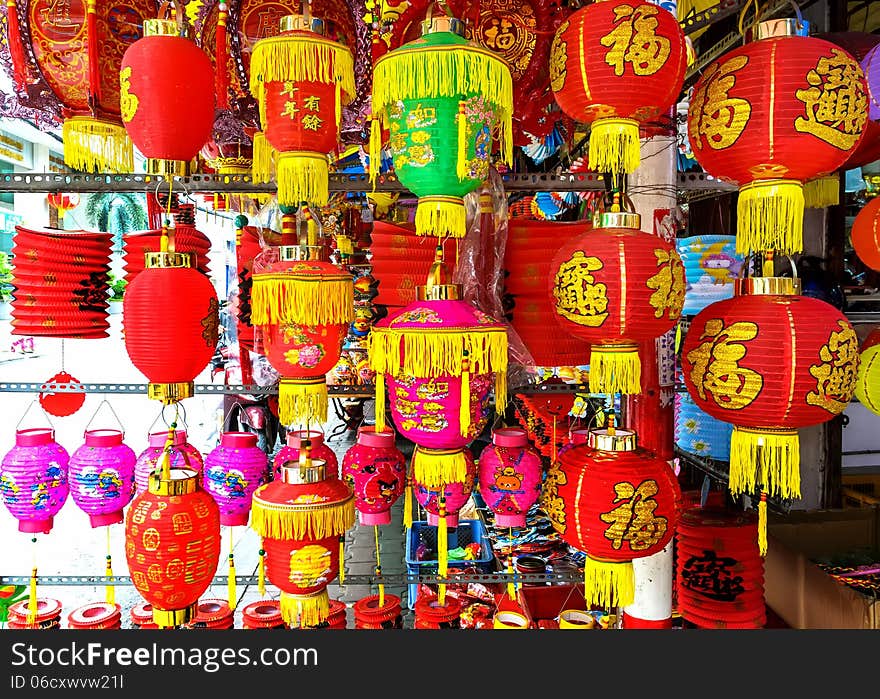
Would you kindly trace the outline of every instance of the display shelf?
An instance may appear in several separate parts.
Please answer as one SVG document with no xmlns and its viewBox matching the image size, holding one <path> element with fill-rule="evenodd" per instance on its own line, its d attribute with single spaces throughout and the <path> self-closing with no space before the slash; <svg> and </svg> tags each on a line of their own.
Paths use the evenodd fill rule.
<svg viewBox="0 0 880 699">
<path fill-rule="evenodd" d="M 0 392 L 37 393 L 49 391 L 63 393 L 147 394 L 148 384 L 112 382 L 90 383 L 91 382 L 77 383 L 49 382 L 40 383 L 22 382 L 0 382 Z M 277 394 L 277 386 L 268 386 L 232 384 L 194 384 L 194 394 L 234 394 L 268 395 Z M 374 396 L 373 386 L 351 385 L 329 385 L 327 394 L 333 397 L 370 398 Z"/>
</svg>

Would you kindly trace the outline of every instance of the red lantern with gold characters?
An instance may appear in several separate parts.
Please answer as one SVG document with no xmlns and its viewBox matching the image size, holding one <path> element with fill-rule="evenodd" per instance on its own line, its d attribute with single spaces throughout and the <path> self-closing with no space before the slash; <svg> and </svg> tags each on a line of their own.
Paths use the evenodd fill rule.
<svg viewBox="0 0 880 699">
<path fill-rule="evenodd" d="M 821 300 L 800 295 L 800 280 L 784 277 L 751 277 L 739 281 L 735 297 L 708 305 L 692 320 L 682 351 L 682 372 L 689 393 L 699 408 L 713 417 L 734 424 L 731 440 L 729 488 L 733 495 L 761 490 L 759 537 L 763 554 L 766 550 L 766 495 L 800 498 L 800 484 L 798 428 L 823 423 L 842 413 L 852 398 L 856 385 L 859 363 L 859 344 L 854 328 L 841 312 Z"/>
<path fill-rule="evenodd" d="M 550 265 L 549 287 L 551 302 L 567 331 L 591 344 L 589 383 L 591 392 L 636 394 L 641 392 L 641 365 L 638 351 L 640 342 L 656 338 L 671 329 L 679 318 L 684 304 L 685 272 L 681 259 L 674 246 L 661 238 L 640 231 L 640 218 L 638 214 L 623 212 L 604 212 L 597 227 L 561 246 Z"/>
<path fill-rule="evenodd" d="M 146 171 L 151 174 L 174 175 L 188 175 L 188 163 L 198 156 L 199 151 L 210 138 L 214 119 L 213 71 L 209 58 L 195 43 L 181 34 L 177 22 L 173 20 L 152 19 L 144 22 L 144 36 L 126 50 L 120 69 L 120 103 L 122 119 L 129 137 L 147 159 Z"/>
<path fill-rule="evenodd" d="M 867 96 L 865 78 L 858 62 L 847 52 L 826 40 L 801 35 L 797 20 L 762 21 L 757 28 L 758 40 L 728 52 L 707 67 L 695 86 L 688 114 L 688 136 L 695 157 L 706 172 L 740 187 L 737 217 L 737 252 L 743 254 L 772 250 L 790 255 L 803 250 L 804 181 L 834 171 L 843 165 L 859 145 L 867 118 Z"/>
<path fill-rule="evenodd" d="M 686 67 L 686 44 L 684 34 L 675 16 L 656 4 L 642 0 L 601 0 L 588 5 L 573 13 L 557 30 L 551 49 L 550 62 L 551 89 L 562 111 L 574 120 L 591 125 L 589 144 L 589 166 L 592 170 L 617 174 L 634 172 L 640 162 L 639 125 L 666 113 L 675 102 L 682 88 Z"/>
<path fill-rule="evenodd" d="M 680 513 L 682 496 L 676 477 L 668 463 L 638 446 L 635 431 L 610 427 L 592 430 L 587 443 L 568 450 L 548 474 L 542 497 L 547 515 L 564 541 L 587 554 L 584 569 L 586 602 L 607 607 L 631 605 L 634 595 L 634 575 L 631 560 L 659 553 L 672 538 Z"/>
</svg>

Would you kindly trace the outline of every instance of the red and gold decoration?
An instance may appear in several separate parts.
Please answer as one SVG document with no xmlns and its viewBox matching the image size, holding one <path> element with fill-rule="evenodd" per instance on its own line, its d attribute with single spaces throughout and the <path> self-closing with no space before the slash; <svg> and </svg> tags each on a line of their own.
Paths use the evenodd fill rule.
<svg viewBox="0 0 880 699">
<path fill-rule="evenodd" d="M 591 431 L 588 443 L 568 450 L 545 481 L 543 497 L 547 515 L 564 541 L 587 554 L 584 569 L 586 602 L 606 607 L 630 605 L 634 598 L 633 559 L 652 555 L 662 550 L 671 539 L 678 520 L 681 504 L 681 491 L 671 467 L 652 453 L 638 447 L 635 431 L 608 427 Z"/>
<path fill-rule="evenodd" d="M 173 252 L 173 240 L 164 228 L 159 251 L 146 254 L 146 268 L 127 286 L 123 300 L 123 322 L 126 350 L 133 363 L 149 380 L 148 397 L 170 404 L 192 396 L 194 391 L 194 379 L 207 365 L 217 344 L 219 323 L 217 294 L 210 280 L 192 267 L 192 254 Z"/>
<path fill-rule="evenodd" d="M 711 416 L 734 425 L 731 440 L 729 488 L 732 494 L 761 492 L 759 532 L 762 554 L 766 551 L 766 495 L 798 499 L 800 495 L 800 455 L 797 429 L 828 421 L 845 410 L 856 388 L 859 364 L 859 344 L 855 331 L 847 318 L 833 306 L 812 297 L 800 296 L 800 280 L 786 277 L 752 277 L 738 281 L 735 297 L 709 305 L 692 320 L 682 351 L 682 371 L 687 390 L 699 408 Z"/>
<path fill-rule="evenodd" d="M 67 211 L 74 209 L 80 204 L 80 196 L 76 193 L 70 193 L 52 192 L 47 195 L 47 202 L 57 213 L 59 220 L 63 220 Z"/>
<path fill-rule="evenodd" d="M 573 13 L 557 30 L 550 53 L 550 81 L 555 98 L 563 112 L 578 122 L 590 124 L 589 151 L 590 170 L 617 174 L 634 172 L 640 162 L 639 126 L 667 112 L 675 102 L 682 88 L 687 63 L 685 37 L 676 17 L 656 4 L 641 0 L 605 0 L 592 3 Z"/>
<path fill-rule="evenodd" d="M 205 275 L 209 274 L 209 254 L 211 247 L 211 242 L 207 235 L 195 227 L 195 206 L 191 204 L 178 204 L 171 216 L 174 223 L 174 232 L 173 241 L 169 239 L 169 252 L 192 253 L 194 267 Z M 125 280 L 129 283 L 145 268 L 146 255 L 160 248 L 163 229 L 157 228 L 150 230 L 132 232 L 123 235 Z M 170 248 L 172 241 L 174 248 Z"/>
<path fill-rule="evenodd" d="M 303 201 L 319 206 L 327 205 L 329 195 L 329 167 L 328 154 L 336 149 L 343 105 L 349 102 L 355 95 L 353 56 L 347 47 L 323 36 L 323 22 L 307 15 L 286 15 L 281 20 L 281 33 L 257 41 L 250 58 L 250 88 L 259 105 L 262 132 L 254 138 L 253 157 L 254 178 L 258 181 L 269 181 L 274 170 L 280 205 L 299 206 Z"/>
<path fill-rule="evenodd" d="M 693 91 L 688 114 L 688 138 L 695 157 L 706 172 L 740 187 L 737 214 L 737 252 L 744 254 L 773 250 L 787 255 L 803 251 L 804 182 L 840 168 L 858 147 L 867 118 L 867 95 L 864 75 L 857 61 L 843 49 L 819 38 L 796 35 L 797 20 L 761 22 L 756 29 L 758 40 L 726 53 L 704 70 Z"/>
<path fill-rule="evenodd" d="M 350 489 L 334 474 L 327 473 L 324 461 L 312 460 L 308 450 L 303 449 L 299 463 L 282 465 L 281 479 L 261 486 L 254 495 L 250 526 L 262 537 L 262 547 L 265 554 L 265 571 L 270 582 L 281 589 L 281 611 L 285 622 L 292 627 L 312 627 L 326 621 L 330 613 L 330 601 L 325 587 L 339 575 L 341 565 L 339 540 L 354 523 L 355 516 L 354 497 Z"/>
<path fill-rule="evenodd" d="M 589 382 L 591 392 L 636 394 L 642 391 L 639 343 L 659 337 L 674 327 L 681 314 L 685 292 L 685 268 L 674 246 L 661 238 L 640 231 L 639 214 L 624 212 L 604 212 L 596 227 L 562 246 L 553 258 L 548 281 L 551 302 L 568 332 L 591 344 Z"/>
<path fill-rule="evenodd" d="M 861 209 L 853 222 L 851 230 L 851 240 L 853 248 L 860 261 L 874 271 L 880 271 L 880 197 L 873 197 Z"/>
</svg>

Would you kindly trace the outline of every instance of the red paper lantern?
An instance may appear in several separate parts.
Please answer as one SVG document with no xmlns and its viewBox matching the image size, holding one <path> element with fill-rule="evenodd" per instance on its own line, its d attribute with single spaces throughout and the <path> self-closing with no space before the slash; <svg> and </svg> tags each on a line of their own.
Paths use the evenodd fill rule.
<svg viewBox="0 0 880 699">
<path fill-rule="evenodd" d="M 391 508 L 404 491 L 406 483 L 406 457 L 396 446 L 396 433 L 392 430 L 376 431 L 375 426 L 363 426 L 358 430 L 357 441 L 344 455 L 342 463 L 342 477 L 355 493 L 355 503 L 361 525 L 385 525 L 391 523 Z"/>
<path fill-rule="evenodd" d="M 73 629 L 90 630 L 121 629 L 121 608 L 119 604 L 112 604 L 104 602 L 86 604 L 72 611 L 68 616 L 68 628 Z"/>
<path fill-rule="evenodd" d="M 599 226 L 562 246 L 553 258 L 548 281 L 551 302 L 569 333 L 591 343 L 589 384 L 592 393 L 641 393 L 641 365 L 639 355 L 639 342 L 656 338 L 673 328 L 682 311 L 685 291 L 685 271 L 680 257 L 674 246 L 661 238 L 639 231 L 640 219 L 638 213 L 602 213 Z"/>
<path fill-rule="evenodd" d="M 667 111 L 675 102 L 682 88 L 686 67 L 686 44 L 684 34 L 676 18 L 665 9 L 644 0 L 609 0 L 590 4 L 573 13 L 557 30 L 550 53 L 550 79 L 555 98 L 563 112 L 576 121 L 591 124 L 589 144 L 589 168 L 598 172 L 632 173 L 640 163 L 639 125 L 654 119 Z"/>
<path fill-rule="evenodd" d="M 455 597 L 447 596 L 442 604 L 436 596 L 422 596 L 415 603 L 415 614 L 414 629 L 460 629 L 460 616 L 462 609 L 461 601 Z"/>
<path fill-rule="evenodd" d="M 85 391 L 54 391 L 58 384 L 66 384 L 71 387 L 82 383 L 67 372 L 62 371 L 57 373 L 43 384 L 43 389 L 39 395 L 39 401 L 42 408 L 47 412 L 53 415 L 62 417 L 71 415 L 81 408 L 85 401 Z"/>
<path fill-rule="evenodd" d="M 728 52 L 707 67 L 695 86 L 688 114 L 688 137 L 696 159 L 708 173 L 739 186 L 737 232 L 737 253 L 745 254 L 773 249 L 787 255 L 803 250 L 803 182 L 843 166 L 859 144 L 868 115 L 865 77 L 857 61 L 844 50 L 823 39 L 774 32 L 796 31 L 795 20 L 763 22 L 757 27 L 758 40 Z"/>
<path fill-rule="evenodd" d="M 860 261 L 872 270 L 880 271 L 880 197 L 876 197 L 869 200 L 859 212 L 852 224 L 851 233 L 851 239 L 852 245 Z"/>
<path fill-rule="evenodd" d="M 188 623 L 196 616 L 198 598 L 209 588 L 217 568 L 221 545 L 219 511 L 215 501 L 198 485 L 198 473 L 188 469 L 169 469 L 151 476 L 148 491 L 136 495 L 126 514 L 126 557 L 133 583 L 138 591 L 153 607 L 153 620 L 159 627 L 174 627 Z"/>
<path fill-rule="evenodd" d="M 120 102 L 122 119 L 128 134 L 134 144 L 147 159 L 146 170 L 150 174 L 173 175 L 186 175 L 188 163 L 198 156 L 199 151 L 209 139 L 214 121 L 213 70 L 208 56 L 190 40 L 182 36 L 176 21 L 152 19 L 144 21 L 144 36 L 129 47 L 123 57 L 120 73 Z"/>
<path fill-rule="evenodd" d="M 356 602 L 354 606 L 355 629 L 403 629 L 401 603 L 400 598 L 394 595 L 371 595 Z"/>
<path fill-rule="evenodd" d="M 259 600 L 246 605 L 242 612 L 243 629 L 282 629 L 286 627 L 281 614 L 280 603 L 276 600 Z"/>
<path fill-rule="evenodd" d="M 587 554 L 585 565 L 585 597 L 588 605 L 593 603 L 605 606 L 626 606 L 632 603 L 634 595 L 633 559 L 652 555 L 662 550 L 671 539 L 680 514 L 681 492 L 671 467 L 652 453 L 637 447 L 636 434 L 630 430 L 609 428 L 592 430 L 588 445 L 575 447 L 565 453 L 548 474 L 544 487 L 544 502 L 547 514 L 564 541 Z"/>
<path fill-rule="evenodd" d="M 191 255 L 180 253 L 158 252 L 148 254 L 146 267 L 126 289 L 123 299 L 123 321 L 126 349 L 133 363 L 150 380 L 148 396 L 168 404 L 193 396 L 194 379 L 205 367 L 213 354 L 218 338 L 219 319 L 217 294 L 208 278 L 191 267 Z"/>
<path fill-rule="evenodd" d="M 142 602 L 131 608 L 130 613 L 132 628 L 137 629 L 151 630 L 161 628 L 153 622 L 152 605 L 147 602 Z"/>
<path fill-rule="evenodd" d="M 49 205 L 56 209 L 59 219 L 63 219 L 67 211 L 76 208 L 80 202 L 79 194 L 73 193 L 70 194 L 66 193 L 54 192 L 47 195 L 47 201 Z"/>
</svg>

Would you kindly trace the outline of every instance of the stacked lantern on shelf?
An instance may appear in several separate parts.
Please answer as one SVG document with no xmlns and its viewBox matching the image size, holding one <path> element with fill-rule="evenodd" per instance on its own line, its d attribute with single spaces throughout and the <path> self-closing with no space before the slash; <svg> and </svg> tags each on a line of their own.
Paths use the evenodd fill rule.
<svg viewBox="0 0 880 699">
<path fill-rule="evenodd" d="M 681 90 L 686 70 L 686 44 L 684 34 L 675 16 L 657 5 L 643 0 L 607 0 L 590 4 L 573 13 L 557 30 L 550 54 L 550 82 L 556 101 L 564 113 L 578 122 L 590 124 L 589 167 L 595 171 L 617 174 L 634 172 L 640 161 L 639 126 L 665 113 L 675 102 Z"/>
<path fill-rule="evenodd" d="M 492 444 L 484 448 L 479 460 L 479 488 L 483 500 L 495 516 L 494 522 L 496 527 L 523 527 L 526 523 L 526 514 L 541 494 L 541 483 L 543 466 L 539 454 L 530 447 L 526 431 L 520 428 L 502 428 L 492 431 Z"/>
<path fill-rule="evenodd" d="M 477 188 L 488 176 L 494 136 L 497 131 L 502 161 L 512 163 L 512 79 L 509 67 L 501 58 L 464 38 L 464 24 L 458 20 L 446 16 L 429 18 L 422 24 L 422 36 L 382 56 L 373 69 L 372 105 L 373 115 L 370 142 L 370 177 L 378 177 L 382 146 L 382 126 L 389 130 L 388 146 L 398 179 L 419 198 L 415 221 L 417 235 L 460 238 L 466 233 L 466 213 L 463 197 Z"/>
<path fill-rule="evenodd" d="M 323 207 L 329 199 L 329 169 L 328 154 L 336 149 L 343 106 L 355 96 L 353 56 L 348 48 L 323 36 L 323 22 L 310 16 L 289 15 L 281 18 L 281 33 L 260 40 L 254 45 L 250 60 L 250 89 L 259 106 L 262 131 L 255 136 L 253 150 L 253 175 L 257 182 L 268 182 L 275 173 L 279 205 L 298 206 L 304 201 Z"/>
<path fill-rule="evenodd" d="M 174 225 L 174 249 L 170 252 L 191 253 L 194 257 L 194 266 L 201 272 L 207 275 L 209 271 L 209 254 L 211 246 L 209 238 L 202 232 L 195 228 L 195 214 L 193 205 L 181 204 L 173 215 Z M 146 254 L 159 248 L 163 232 L 161 228 L 124 234 L 123 238 L 125 279 L 130 283 L 144 268 Z"/>
<path fill-rule="evenodd" d="M 77 608 L 68 615 L 68 628 L 82 630 L 113 630 L 121 628 L 121 606 L 114 603 L 101 602 L 97 603 L 90 603 Z"/>
<path fill-rule="evenodd" d="M 135 493 L 134 473 L 136 458 L 134 451 L 123 442 L 124 434 L 121 430 L 109 429 L 86 430 L 83 444 L 71 454 L 68 467 L 68 478 L 71 496 L 79 508 L 89 516 L 90 524 L 94 528 L 123 522 L 123 509 L 128 505 Z"/>
</svg>

